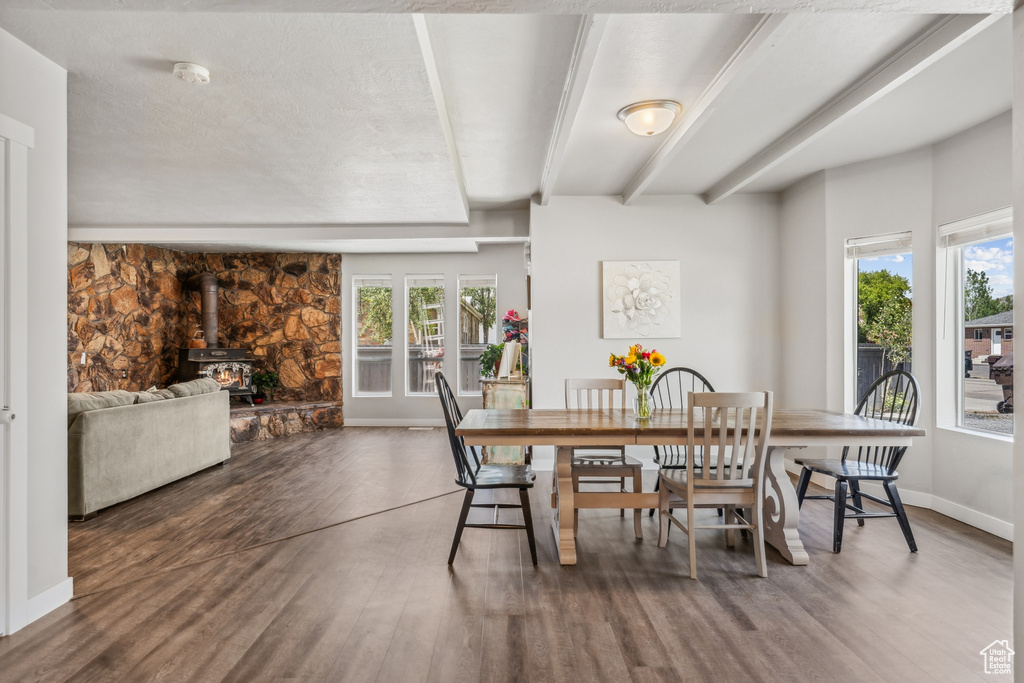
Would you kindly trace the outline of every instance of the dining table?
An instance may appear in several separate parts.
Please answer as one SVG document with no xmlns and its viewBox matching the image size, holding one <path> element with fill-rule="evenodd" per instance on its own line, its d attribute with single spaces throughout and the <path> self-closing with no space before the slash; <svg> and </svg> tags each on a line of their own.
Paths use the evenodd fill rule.
<svg viewBox="0 0 1024 683">
<path fill-rule="evenodd" d="M 610 408 L 595 410 L 545 409 L 506 410 L 470 409 L 455 430 L 468 446 L 512 445 L 557 447 L 552 477 L 552 524 L 560 565 L 575 565 L 577 560 L 574 527 L 574 510 L 584 508 L 657 509 L 659 493 L 652 491 L 626 492 L 573 491 L 571 462 L 573 447 L 624 446 L 647 446 L 685 444 L 689 427 L 685 409 L 660 409 L 649 418 L 640 419 L 631 410 Z M 809 558 L 798 532 L 799 506 L 794 485 L 786 470 L 784 456 L 787 449 L 820 446 L 910 446 L 913 438 L 926 436 L 925 429 L 846 413 L 812 409 L 774 409 L 766 453 L 764 497 L 765 541 L 777 549 L 793 565 L 806 565 Z"/>
</svg>

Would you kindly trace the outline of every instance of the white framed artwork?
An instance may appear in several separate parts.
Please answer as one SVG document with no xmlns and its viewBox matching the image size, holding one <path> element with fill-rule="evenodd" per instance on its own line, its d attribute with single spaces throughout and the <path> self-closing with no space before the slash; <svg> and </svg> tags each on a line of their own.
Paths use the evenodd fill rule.
<svg viewBox="0 0 1024 683">
<path fill-rule="evenodd" d="M 676 338 L 681 336 L 681 313 L 679 293 L 680 281 L 680 261 L 603 261 L 603 339 L 627 339 Z"/>
</svg>

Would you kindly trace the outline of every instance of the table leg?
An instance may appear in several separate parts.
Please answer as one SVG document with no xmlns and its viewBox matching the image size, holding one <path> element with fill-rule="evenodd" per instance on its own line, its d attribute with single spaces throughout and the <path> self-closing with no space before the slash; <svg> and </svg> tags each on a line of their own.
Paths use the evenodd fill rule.
<svg viewBox="0 0 1024 683">
<path fill-rule="evenodd" d="M 765 541 L 777 549 L 790 562 L 795 565 L 807 565 L 809 558 L 798 533 L 799 507 L 795 489 L 785 467 L 784 457 L 786 448 L 769 447 L 767 455 L 764 512 L 764 531 Z"/>
<path fill-rule="evenodd" d="M 556 453 L 556 457 L 553 475 L 553 530 L 559 557 L 560 565 L 576 565 L 575 537 L 573 532 L 574 510 L 574 496 L 572 484 L 571 465 L 572 447 L 558 446 Z"/>
</svg>

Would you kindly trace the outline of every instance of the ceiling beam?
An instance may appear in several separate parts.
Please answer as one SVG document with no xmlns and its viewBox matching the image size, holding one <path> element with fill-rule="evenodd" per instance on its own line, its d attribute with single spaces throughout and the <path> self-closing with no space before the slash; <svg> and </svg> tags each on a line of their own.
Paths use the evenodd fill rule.
<svg viewBox="0 0 1024 683">
<path fill-rule="evenodd" d="M 751 14 L 817 12 L 846 13 L 854 12 L 932 14 L 961 13 L 968 14 L 1011 13 L 1014 0 L 492 0 L 488 3 L 477 0 L 348 0 L 344 3 L 324 0 L 193 0 L 77 0 L 3 0 L 4 9 L 28 9 L 94 11 L 284 12 L 343 13 L 385 12 L 390 13 L 480 13 L 536 13 L 559 14 L 614 13 L 728 13 Z"/>
<path fill-rule="evenodd" d="M 629 205 L 651 184 L 660 172 L 666 168 L 679 151 L 693 136 L 710 116 L 713 104 L 745 70 L 754 60 L 759 51 L 786 20 L 786 15 L 765 15 L 732 55 L 701 94 L 693 106 L 689 108 L 661 145 L 622 192 L 622 203 Z"/>
<path fill-rule="evenodd" d="M 706 203 L 711 204 L 733 194 L 789 158 L 841 122 L 861 111 L 915 76 L 1000 19 L 1002 15 L 955 15 L 942 18 L 899 50 L 895 55 L 833 99 L 710 188 L 704 196 Z"/>
<path fill-rule="evenodd" d="M 413 14 L 412 16 L 424 63 L 451 161 L 463 207 L 467 223 L 469 219 L 469 205 L 464 176 L 455 141 L 450 113 L 447 107 L 441 80 L 431 41 L 427 17 L 422 14 Z"/>
<path fill-rule="evenodd" d="M 598 49 L 606 27 L 608 17 L 604 15 L 586 15 L 581 18 L 572 55 L 542 173 L 539 195 L 541 205 L 547 205 L 550 198 L 564 159 L 566 146 L 581 103 L 584 92 L 591 73 Z"/>
</svg>

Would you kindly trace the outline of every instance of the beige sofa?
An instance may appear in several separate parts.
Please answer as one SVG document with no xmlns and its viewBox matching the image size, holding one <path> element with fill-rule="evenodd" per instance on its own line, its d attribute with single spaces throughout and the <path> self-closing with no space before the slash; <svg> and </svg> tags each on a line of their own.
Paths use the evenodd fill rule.
<svg viewBox="0 0 1024 683">
<path fill-rule="evenodd" d="M 101 509 L 129 499 L 224 461 L 230 458 L 229 394 L 214 380 L 205 378 L 150 392 L 116 391 L 69 395 L 68 468 L 68 516 L 73 519 L 83 519 Z"/>
</svg>

